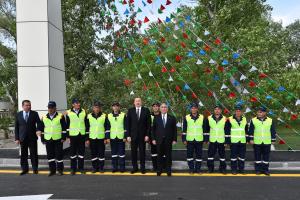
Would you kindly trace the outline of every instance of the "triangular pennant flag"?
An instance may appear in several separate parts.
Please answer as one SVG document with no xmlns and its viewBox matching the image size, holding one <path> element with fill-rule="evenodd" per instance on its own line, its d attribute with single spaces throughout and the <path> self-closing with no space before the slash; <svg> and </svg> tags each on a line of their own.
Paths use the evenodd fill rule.
<svg viewBox="0 0 300 200">
<path fill-rule="evenodd" d="M 248 78 L 246 76 L 242 74 L 240 78 L 240 80 L 246 80 Z"/>
<path fill-rule="evenodd" d="M 221 85 L 221 90 L 229 88 L 223 83 L 222 87 Z"/>
<path fill-rule="evenodd" d="M 166 5 L 170 5 L 172 2 L 169 0 L 167 0 Z"/>
<path fill-rule="evenodd" d="M 251 112 L 251 110 L 248 106 L 245 111 L 245 113 L 247 113 Z"/>
<path fill-rule="evenodd" d="M 249 92 L 245 87 L 242 93 L 245 94 L 249 94 Z"/>
<path fill-rule="evenodd" d="M 201 65 L 203 63 L 199 58 L 196 63 L 197 65 Z"/>
<path fill-rule="evenodd" d="M 174 39 L 176 39 L 177 41 L 178 37 L 174 34 L 173 35 Z"/>
<path fill-rule="evenodd" d="M 130 0 L 129 2 L 130 4 L 134 3 L 134 0 Z"/>
<path fill-rule="evenodd" d="M 138 75 L 138 79 L 142 79 L 142 77 L 140 73 Z"/>
<path fill-rule="evenodd" d="M 169 63 L 169 61 L 166 57 L 164 62 L 166 63 Z"/>
<path fill-rule="evenodd" d="M 201 49 L 199 52 L 200 55 L 205 55 L 207 53 L 205 51 Z"/>
<path fill-rule="evenodd" d="M 204 105 L 200 100 L 199 103 L 198 103 L 200 107 L 203 107 Z"/>
<path fill-rule="evenodd" d="M 180 55 L 176 55 L 175 60 L 177 61 L 175 62 L 180 62 L 182 58 L 181 57 Z"/>
<path fill-rule="evenodd" d="M 160 64 L 161 62 L 160 58 L 158 56 L 155 62 L 156 64 Z"/>
<path fill-rule="evenodd" d="M 147 1 L 150 5 L 152 2 L 152 0 L 147 0 Z"/>
<path fill-rule="evenodd" d="M 166 23 L 167 23 L 171 21 L 172 20 L 168 17 L 166 17 L 166 21 L 165 19 Z"/>
<path fill-rule="evenodd" d="M 153 75 L 151 71 L 149 73 L 150 78 L 151 77 L 153 77 Z"/>
<path fill-rule="evenodd" d="M 185 84 L 184 86 L 184 90 L 189 90 L 190 88 L 188 84 Z"/>
<path fill-rule="evenodd" d="M 170 75 L 168 81 L 171 82 L 173 82 L 173 79 Z"/>
<path fill-rule="evenodd" d="M 277 120 L 283 123 L 285 121 L 281 119 L 282 118 L 277 118 Z"/>
<path fill-rule="evenodd" d="M 284 106 L 283 112 L 287 113 L 288 112 L 290 111 L 285 107 Z"/>
<path fill-rule="evenodd" d="M 286 144 L 286 142 L 281 138 L 278 143 L 279 144 L 284 145 L 282 144 Z"/>
<path fill-rule="evenodd" d="M 189 57 L 193 57 L 194 55 L 192 51 L 189 51 L 187 55 Z"/>
<path fill-rule="evenodd" d="M 199 43 L 203 41 L 202 39 L 198 37 L 196 42 Z"/>
<path fill-rule="evenodd" d="M 146 4 L 143 0 L 142 2 L 144 7 L 146 6 Z"/>
<path fill-rule="evenodd" d="M 193 92 L 192 93 L 192 98 L 197 99 L 198 98 L 196 94 Z"/>
<path fill-rule="evenodd" d="M 161 9 L 163 11 L 165 8 L 162 4 L 160 7 L 160 11 Z"/>
<path fill-rule="evenodd" d="M 205 29 L 204 35 L 206 36 L 210 34 L 210 32 L 206 30 Z"/>
<path fill-rule="evenodd" d="M 123 61 L 121 57 L 120 56 L 117 60 L 117 62 L 122 63 L 122 61 Z"/>
<path fill-rule="evenodd" d="M 185 17 L 186 21 L 189 21 L 187 22 L 191 21 L 191 16 L 189 15 Z"/>
<path fill-rule="evenodd" d="M 188 39 L 188 34 L 187 33 L 183 33 L 183 38 Z"/>
<path fill-rule="evenodd" d="M 300 99 L 298 99 L 295 104 L 296 106 L 300 105 Z"/>
<path fill-rule="evenodd" d="M 209 64 L 215 64 L 216 62 L 212 59 L 210 59 Z"/>
<path fill-rule="evenodd" d="M 168 70 L 165 66 L 163 66 L 161 71 L 163 72 L 161 73 L 165 73 L 169 71 Z"/>
<path fill-rule="evenodd" d="M 124 13 L 124 15 L 129 15 L 130 13 L 128 9 L 126 9 Z"/>
<path fill-rule="evenodd" d="M 250 70 L 248 71 L 251 72 L 258 70 L 255 66 L 252 66 Z"/>
<path fill-rule="evenodd" d="M 174 27 L 175 32 L 176 31 L 180 29 L 179 28 L 176 24 Z"/>
<path fill-rule="evenodd" d="M 158 13 L 161 14 L 164 12 L 160 9 L 158 9 Z"/>
<path fill-rule="evenodd" d="M 149 17 L 145 17 L 144 19 L 144 23 L 146 23 L 150 21 L 148 18 Z"/>
<path fill-rule="evenodd" d="M 123 3 L 124 5 L 127 4 L 126 0 L 124 0 Z"/>
<path fill-rule="evenodd" d="M 234 53 L 232 56 L 233 59 L 238 59 L 240 55 L 238 53 Z"/>
<path fill-rule="evenodd" d="M 137 13 L 141 13 L 142 12 L 141 8 L 138 8 Z"/>
<path fill-rule="evenodd" d="M 130 95 L 134 95 L 135 94 L 133 90 L 132 92 L 131 90 Z"/>
<path fill-rule="evenodd" d="M 160 18 L 158 18 L 158 23 L 161 24 L 162 22 Z"/>
<path fill-rule="evenodd" d="M 175 66 L 174 68 L 173 66 L 170 70 L 171 74 L 172 73 L 176 72 Z"/>
<path fill-rule="evenodd" d="M 228 60 L 224 59 L 222 62 L 222 65 L 228 65 L 229 64 Z"/>
</svg>

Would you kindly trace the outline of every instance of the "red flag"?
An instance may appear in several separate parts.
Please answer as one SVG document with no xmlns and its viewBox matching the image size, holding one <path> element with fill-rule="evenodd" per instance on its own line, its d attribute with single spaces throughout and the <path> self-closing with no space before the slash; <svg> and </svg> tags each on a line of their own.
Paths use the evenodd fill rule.
<svg viewBox="0 0 300 200">
<path fill-rule="evenodd" d="M 169 0 L 167 0 L 166 5 L 170 5 L 172 2 Z"/>
<path fill-rule="evenodd" d="M 185 33 L 183 33 L 183 38 L 188 39 L 188 35 Z"/>
<path fill-rule="evenodd" d="M 175 62 L 180 62 L 182 58 L 181 57 L 180 55 L 176 55 L 175 60 L 177 61 Z"/>
<path fill-rule="evenodd" d="M 210 68 L 208 67 L 206 67 L 204 71 L 206 72 L 204 73 L 210 74 L 212 72 Z"/>
<path fill-rule="evenodd" d="M 162 4 L 160 7 L 160 10 L 164 10 L 165 8 Z"/>
<path fill-rule="evenodd" d="M 180 91 L 180 89 L 181 91 L 180 86 L 176 85 L 175 89 L 177 90 L 175 91 Z"/>
<path fill-rule="evenodd" d="M 197 99 L 198 98 L 196 94 L 193 92 L 192 94 L 192 98 Z"/>
<path fill-rule="evenodd" d="M 293 128 L 290 126 L 292 125 L 287 124 L 285 127 L 289 129 Z"/>
<path fill-rule="evenodd" d="M 152 2 L 152 0 L 147 0 L 147 1 L 150 5 Z"/>
<path fill-rule="evenodd" d="M 156 82 L 156 87 L 159 88 L 159 84 L 160 83 Z"/>
<path fill-rule="evenodd" d="M 123 3 L 124 5 L 127 4 L 126 0 L 124 0 Z"/>
<path fill-rule="evenodd" d="M 292 121 L 297 120 L 298 116 L 299 115 L 293 114 L 291 116 L 291 120 L 294 120 Z"/>
<path fill-rule="evenodd" d="M 256 85 L 257 84 L 253 81 L 250 81 L 249 84 L 250 87 L 255 87 Z"/>
<path fill-rule="evenodd" d="M 140 25 L 142 25 L 142 21 L 140 20 L 138 20 L 138 25 L 142 26 Z"/>
<path fill-rule="evenodd" d="M 147 90 L 148 89 L 146 84 L 143 85 L 143 90 Z"/>
<path fill-rule="evenodd" d="M 282 139 L 280 139 L 278 143 L 281 144 L 286 144 L 286 142 Z"/>
<path fill-rule="evenodd" d="M 216 46 L 217 45 L 220 45 L 221 43 L 221 41 L 218 37 L 215 41 Z"/>
<path fill-rule="evenodd" d="M 149 17 L 145 17 L 144 19 L 144 23 L 146 23 L 150 21 L 148 18 Z"/>
<path fill-rule="evenodd" d="M 157 55 L 160 55 L 162 53 L 161 50 L 158 50 L 157 53 Z"/>
<path fill-rule="evenodd" d="M 257 102 L 258 101 L 256 97 L 251 97 L 250 100 L 252 102 Z"/>
<path fill-rule="evenodd" d="M 129 2 L 130 4 L 134 3 L 134 0 L 130 0 Z"/>
<path fill-rule="evenodd" d="M 130 21 L 130 25 L 132 25 L 132 26 L 136 23 L 134 19 L 131 19 Z"/>
<path fill-rule="evenodd" d="M 233 92 L 231 92 L 228 97 L 232 99 L 236 97 L 236 94 Z"/>
<path fill-rule="evenodd" d="M 230 112 L 226 107 L 224 110 L 224 114 L 229 114 Z"/>
<path fill-rule="evenodd" d="M 210 111 L 206 110 L 204 112 L 204 116 L 207 117 L 211 115 Z"/>
<path fill-rule="evenodd" d="M 208 91 L 208 96 L 211 97 L 213 96 L 213 93 L 210 91 Z"/>
<path fill-rule="evenodd" d="M 143 41 L 143 42 L 146 46 L 147 44 L 148 46 L 149 40 L 148 38 L 144 38 Z"/>
<path fill-rule="evenodd" d="M 172 73 L 176 72 L 176 70 L 173 66 L 170 70 L 171 74 Z"/>
<path fill-rule="evenodd" d="M 163 37 L 161 39 L 162 44 L 163 43 L 167 40 Z"/>
<path fill-rule="evenodd" d="M 128 79 L 125 79 L 124 82 L 125 85 L 128 86 L 130 85 L 132 81 Z"/>
<path fill-rule="evenodd" d="M 259 75 L 259 78 L 266 78 L 268 76 L 266 74 L 262 73 Z"/>
<path fill-rule="evenodd" d="M 206 51 L 210 51 L 211 49 L 211 47 L 209 45 L 205 44 L 204 50 Z"/>
<path fill-rule="evenodd" d="M 218 71 L 222 72 L 223 74 L 224 70 L 224 67 L 222 66 L 218 66 Z"/>
<path fill-rule="evenodd" d="M 163 66 L 161 71 L 163 72 L 161 73 L 164 73 L 168 71 L 166 67 L 164 66 Z"/>
<path fill-rule="evenodd" d="M 162 22 L 160 18 L 158 18 L 158 23 L 161 24 Z"/>
<path fill-rule="evenodd" d="M 183 42 L 180 43 L 183 48 L 186 48 L 186 44 Z"/>
</svg>

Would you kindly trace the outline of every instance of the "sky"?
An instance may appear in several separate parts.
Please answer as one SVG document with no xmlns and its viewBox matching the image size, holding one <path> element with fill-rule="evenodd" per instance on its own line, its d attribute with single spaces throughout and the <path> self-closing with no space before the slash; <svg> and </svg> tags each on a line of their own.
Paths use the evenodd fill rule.
<svg viewBox="0 0 300 200">
<path fill-rule="evenodd" d="M 300 19 L 300 0 L 267 0 L 267 3 L 271 5 L 273 7 L 272 16 L 273 20 L 278 22 L 282 21 L 283 26 L 286 26 L 293 22 L 297 19 Z"/>
<path fill-rule="evenodd" d="M 282 22 L 283 26 L 287 26 L 289 24 L 293 22 L 297 19 L 300 19 L 300 0 L 267 0 L 268 5 L 269 4 L 273 7 L 272 16 L 273 20 L 278 22 Z M 147 6 L 143 8 L 142 0 L 136 0 L 135 1 L 135 5 L 139 7 L 144 11 L 138 15 L 138 19 L 143 19 L 146 14 L 147 16 L 150 20 L 151 21 L 155 19 L 157 20 L 157 16 L 152 15 L 150 11 L 152 9 L 154 13 L 157 14 L 157 10 L 160 6 L 161 4 L 165 4 L 167 0 L 152 0 L 153 2 L 149 7 L 148 3 Z M 164 10 L 164 13 L 160 15 L 160 19 L 165 19 L 166 15 L 171 12 L 176 10 L 175 9 L 181 4 L 186 5 L 194 5 L 190 3 L 193 1 L 191 0 L 171 0 L 172 4 L 168 6 L 166 6 L 166 10 Z M 121 4 L 117 3 L 117 7 L 120 13 L 124 13 L 126 7 Z M 148 0 L 143 0 L 145 2 Z"/>
</svg>

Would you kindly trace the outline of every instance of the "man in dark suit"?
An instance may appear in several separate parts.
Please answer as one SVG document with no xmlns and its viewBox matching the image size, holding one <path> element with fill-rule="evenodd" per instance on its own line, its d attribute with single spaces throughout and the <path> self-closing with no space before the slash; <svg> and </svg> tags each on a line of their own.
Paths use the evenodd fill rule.
<svg viewBox="0 0 300 200">
<path fill-rule="evenodd" d="M 17 114 L 15 122 L 15 138 L 16 144 L 20 145 L 21 147 L 21 165 L 22 171 L 19 175 L 24 175 L 28 173 L 29 169 L 28 162 L 28 149 L 29 147 L 31 161 L 33 172 L 34 174 L 38 174 L 38 165 L 37 142 L 37 127 L 40 123 L 40 119 L 38 113 L 34 111 L 31 110 L 31 102 L 28 100 L 23 100 L 22 105 L 23 111 L 21 111 Z"/>
<path fill-rule="evenodd" d="M 137 172 L 138 171 L 137 156 L 137 152 L 139 149 L 140 165 L 141 173 L 145 175 L 145 152 L 146 142 L 149 141 L 149 137 L 151 125 L 151 117 L 149 109 L 142 106 L 142 102 L 141 98 L 135 98 L 134 101 L 134 105 L 135 107 L 129 109 L 127 115 L 127 120 L 128 136 L 127 141 L 131 142 L 131 150 L 132 162 L 133 168 L 131 172 L 133 174 Z"/>
<path fill-rule="evenodd" d="M 155 116 L 154 119 L 152 129 L 152 144 L 157 145 L 158 157 L 158 167 L 157 176 L 160 176 L 162 172 L 163 164 L 163 157 L 165 154 L 166 158 L 166 164 L 167 176 L 171 176 L 172 154 L 172 145 L 176 144 L 177 140 L 177 132 L 176 119 L 175 117 L 168 114 L 168 107 L 166 103 L 162 103 L 160 107 L 161 115 Z"/>
</svg>

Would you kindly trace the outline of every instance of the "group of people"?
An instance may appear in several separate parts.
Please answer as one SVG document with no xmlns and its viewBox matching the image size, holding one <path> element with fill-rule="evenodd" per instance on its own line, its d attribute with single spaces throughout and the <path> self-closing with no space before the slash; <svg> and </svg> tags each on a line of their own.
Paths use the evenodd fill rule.
<svg viewBox="0 0 300 200">
<path fill-rule="evenodd" d="M 31 110 L 31 103 L 28 99 L 22 102 L 23 111 L 17 114 L 15 122 L 15 141 L 21 148 L 21 175 L 27 174 L 29 170 L 28 161 L 28 147 L 34 174 L 38 174 L 37 140 L 39 135 L 46 147 L 49 170 L 49 176 L 57 175 L 63 175 L 64 166 L 63 161 L 63 144 L 66 140 L 70 145 L 71 176 L 77 173 L 85 174 L 84 165 L 85 147 L 89 146 L 91 151 L 92 173 L 104 172 L 105 156 L 105 145 L 110 144 L 111 150 L 112 172 L 125 172 L 125 142 L 131 143 L 132 174 L 139 172 L 146 174 L 145 164 L 146 144 L 150 143 L 153 169 L 159 177 L 164 170 L 168 176 L 172 176 L 172 146 L 177 143 L 177 119 L 168 113 L 168 104 L 155 102 L 152 106 L 152 112 L 147 108 L 143 106 L 141 98 L 134 98 L 134 107 L 130 108 L 127 113 L 121 112 L 120 103 L 114 102 L 111 106 L 112 112 L 107 114 L 102 112 L 102 105 L 99 101 L 93 104 L 92 112 L 88 114 L 81 106 L 79 99 L 72 99 L 72 108 L 63 114 L 58 112 L 54 101 L 48 102 L 48 113 L 40 118 L 37 112 Z M 267 116 L 266 107 L 260 107 L 257 111 L 257 115 L 248 123 L 241 106 L 236 106 L 234 113 L 231 117 L 227 118 L 223 114 L 221 105 L 216 105 L 212 115 L 206 117 L 199 113 L 198 103 L 191 103 L 190 113 L 183 118 L 182 129 L 182 140 L 187 149 L 187 161 L 190 173 L 201 173 L 203 143 L 208 144 L 208 152 L 207 165 L 209 174 L 215 171 L 214 162 L 217 151 L 219 157 L 219 173 L 226 173 L 225 146 L 230 145 L 231 172 L 235 174 L 244 172 L 246 148 L 247 143 L 253 144 L 255 160 L 255 173 L 269 175 L 269 158 L 271 146 L 276 140 L 276 133 L 273 120 Z M 138 154 L 140 161 L 140 168 L 138 164 Z"/>
</svg>

